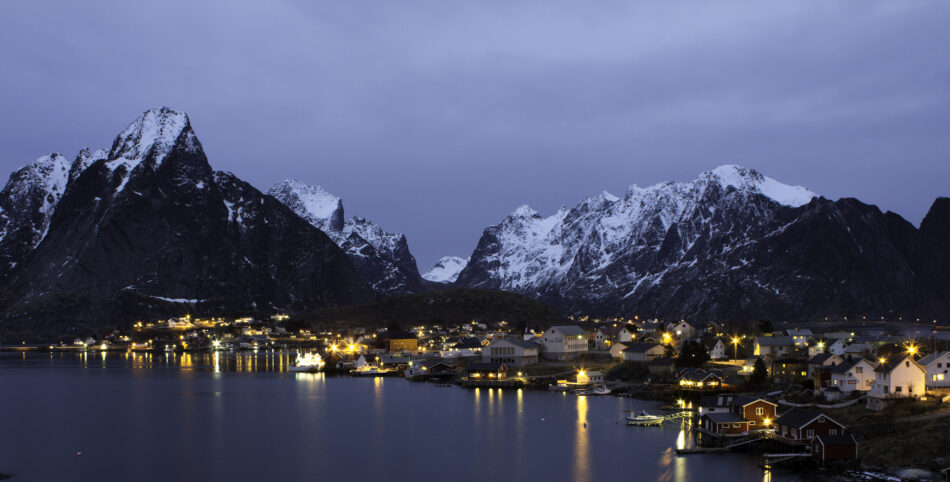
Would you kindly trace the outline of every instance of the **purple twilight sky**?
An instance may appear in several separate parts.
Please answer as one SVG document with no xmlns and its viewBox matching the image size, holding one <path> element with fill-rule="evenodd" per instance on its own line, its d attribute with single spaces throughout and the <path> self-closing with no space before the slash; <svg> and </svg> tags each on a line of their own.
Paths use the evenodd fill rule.
<svg viewBox="0 0 950 482">
<path fill-rule="evenodd" d="M 318 185 L 343 198 L 347 214 L 366 216 L 390 231 L 405 232 L 423 272 L 441 255 L 470 255 L 482 230 L 524 203 L 546 214 L 603 190 L 621 195 L 628 185 L 694 179 L 699 172 L 729 163 L 754 168 L 786 183 L 803 185 L 829 198 L 851 196 L 896 212 L 917 225 L 935 197 L 950 194 L 950 1 L 639 2 L 392 2 L 252 1 L 162 2 L 7 0 L 0 4 L 0 170 L 5 174 L 52 150 L 73 158 L 81 147 L 109 147 L 114 136 L 146 108 L 165 105 L 187 112 L 214 168 L 233 172 L 262 189 L 286 177 Z"/>
</svg>

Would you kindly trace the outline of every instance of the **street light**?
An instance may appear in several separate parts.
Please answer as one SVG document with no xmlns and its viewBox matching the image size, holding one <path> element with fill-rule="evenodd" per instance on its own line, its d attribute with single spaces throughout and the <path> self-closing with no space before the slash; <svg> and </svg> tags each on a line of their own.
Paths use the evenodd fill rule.
<svg viewBox="0 0 950 482">
<path fill-rule="evenodd" d="M 733 337 L 732 342 L 734 345 L 734 360 L 737 360 L 737 347 L 739 343 L 739 338 L 737 337 Z"/>
</svg>

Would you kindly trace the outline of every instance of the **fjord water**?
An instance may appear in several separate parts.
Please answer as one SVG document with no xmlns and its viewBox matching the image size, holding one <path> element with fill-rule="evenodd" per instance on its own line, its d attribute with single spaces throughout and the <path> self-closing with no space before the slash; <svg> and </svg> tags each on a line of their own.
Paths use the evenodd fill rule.
<svg viewBox="0 0 950 482">
<path fill-rule="evenodd" d="M 14 475 L 14 481 L 126 480 L 149 481 L 188 480 L 454 480 L 628 481 L 633 480 L 769 480 L 751 455 L 731 454 L 676 456 L 674 450 L 692 443 L 682 422 L 658 428 L 629 427 L 622 424 L 623 410 L 644 408 L 656 412 L 657 403 L 611 397 L 586 397 L 538 391 L 442 387 L 395 378 L 358 378 L 286 373 L 291 354 L 277 352 L 252 355 L 87 353 L 0 353 L 0 473 Z"/>
</svg>

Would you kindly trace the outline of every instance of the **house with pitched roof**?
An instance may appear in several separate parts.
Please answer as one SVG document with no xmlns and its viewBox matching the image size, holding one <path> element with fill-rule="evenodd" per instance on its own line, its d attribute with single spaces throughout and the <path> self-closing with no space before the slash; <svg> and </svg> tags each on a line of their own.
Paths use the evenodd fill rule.
<svg viewBox="0 0 950 482">
<path fill-rule="evenodd" d="M 554 360 L 573 360 L 580 354 L 588 351 L 588 335 L 587 331 L 576 325 L 557 325 L 549 328 L 541 335 L 542 349 L 542 357 Z"/>
<path fill-rule="evenodd" d="M 855 391 L 865 392 L 871 390 L 871 385 L 876 377 L 875 372 L 876 364 L 862 358 L 853 358 L 849 361 L 846 361 L 831 368 L 831 382 L 829 387 L 834 387 L 841 391 L 844 396 L 848 396 Z"/>
<path fill-rule="evenodd" d="M 759 397 L 749 396 L 736 396 L 730 402 L 730 411 L 735 414 L 748 421 L 751 429 L 762 429 L 770 427 L 772 423 L 776 420 L 777 404 Z"/>
<path fill-rule="evenodd" d="M 655 358 L 664 356 L 666 349 L 663 345 L 652 343 L 631 343 L 622 353 L 622 357 L 623 361 L 629 361 L 647 363 L 651 361 Z"/>
<path fill-rule="evenodd" d="M 857 460 L 857 442 L 851 434 L 841 434 L 839 435 L 818 435 L 812 440 L 811 449 L 811 454 L 817 461 L 823 465 L 829 462 Z"/>
<path fill-rule="evenodd" d="M 917 362 L 909 354 L 902 357 L 894 357 L 890 360 L 886 360 L 875 368 L 875 378 L 868 393 L 866 408 L 877 411 L 884 409 L 893 399 L 908 398 L 915 399 L 925 394 L 925 384 L 926 368 Z"/>
<path fill-rule="evenodd" d="M 493 340 L 488 346 L 482 348 L 481 355 L 483 362 L 502 363 L 509 367 L 522 367 L 533 364 L 538 363 L 540 347 L 535 341 L 523 340 L 516 338 L 501 338 Z"/>
<path fill-rule="evenodd" d="M 779 416 L 774 422 L 775 435 L 790 442 L 810 442 L 817 436 L 835 436 L 844 434 L 845 426 L 822 413 L 800 408 L 794 408 Z"/>
<path fill-rule="evenodd" d="M 795 352 L 795 344 L 793 338 L 789 336 L 758 336 L 755 337 L 754 356 L 767 356 L 774 360 L 790 356 Z"/>
<path fill-rule="evenodd" d="M 918 360 L 919 364 L 925 367 L 926 371 L 925 378 L 925 384 L 927 388 L 946 388 L 950 387 L 950 350 L 943 352 L 936 352 Z"/>
</svg>

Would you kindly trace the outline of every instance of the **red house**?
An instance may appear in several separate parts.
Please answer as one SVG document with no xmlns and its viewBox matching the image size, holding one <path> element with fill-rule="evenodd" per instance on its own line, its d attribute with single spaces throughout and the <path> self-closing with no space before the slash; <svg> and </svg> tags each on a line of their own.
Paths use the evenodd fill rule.
<svg viewBox="0 0 950 482">
<path fill-rule="evenodd" d="M 857 443 L 853 436 L 849 434 L 843 435 L 818 435 L 811 441 L 811 452 L 813 457 L 818 461 L 823 464 L 830 461 L 836 461 L 857 460 Z"/>
<path fill-rule="evenodd" d="M 845 427 L 824 414 L 798 408 L 794 408 L 774 420 L 775 434 L 792 441 L 811 441 L 817 436 L 834 436 L 843 435 Z"/>
<path fill-rule="evenodd" d="M 730 411 L 748 421 L 751 429 L 756 429 L 767 428 L 777 419 L 777 404 L 760 398 L 744 396 L 740 396 L 732 399 L 730 403 Z"/>
</svg>

